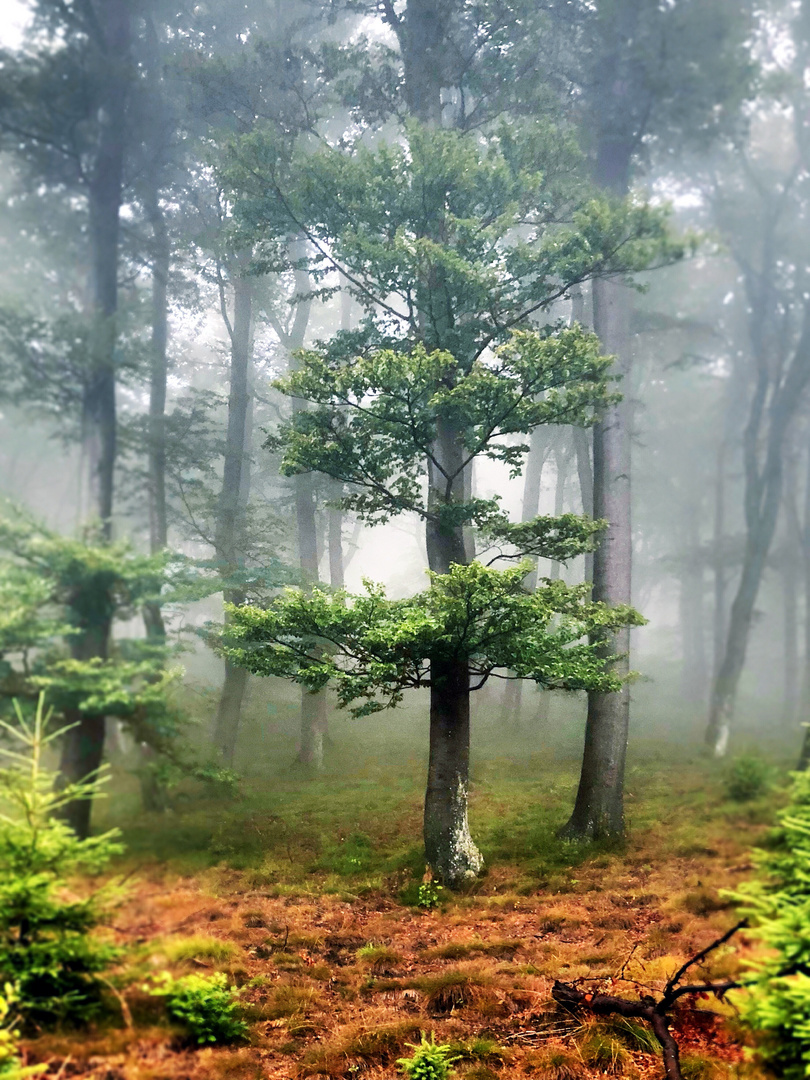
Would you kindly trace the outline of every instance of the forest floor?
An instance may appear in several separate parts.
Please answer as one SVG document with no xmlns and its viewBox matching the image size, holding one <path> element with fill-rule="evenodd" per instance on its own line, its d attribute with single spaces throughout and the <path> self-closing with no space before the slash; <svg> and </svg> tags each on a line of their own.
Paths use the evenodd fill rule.
<svg viewBox="0 0 810 1080">
<path fill-rule="evenodd" d="M 130 852 L 122 867 L 124 893 L 105 932 L 122 948 L 121 962 L 111 975 L 110 1017 L 89 1030 L 43 1034 L 24 1043 L 28 1063 L 46 1062 L 51 1078 L 94 1077 L 100 1080 L 239 1080 L 256 1077 L 394 1078 L 398 1059 L 426 1032 L 454 1047 L 459 1080 L 502 1080 L 529 1075 L 550 1080 L 576 1080 L 607 1075 L 645 1079 L 663 1076 L 656 1042 L 642 1025 L 577 1016 L 558 1010 L 549 994 L 554 980 L 592 980 L 587 987 L 633 997 L 644 987 L 661 988 L 674 969 L 734 924 L 738 916 L 725 891 L 752 876 L 751 849 L 764 835 L 782 798 L 778 790 L 747 804 L 729 802 L 715 769 L 707 761 L 666 761 L 666 754 L 636 764 L 629 772 L 630 834 L 620 850 L 564 843 L 554 837 L 571 798 L 577 770 L 540 760 L 481 766 L 473 795 L 472 824 L 488 862 L 487 875 L 465 895 L 441 893 L 439 907 L 423 911 L 416 904 L 421 879 L 418 768 L 408 766 L 384 785 L 374 771 L 311 782 L 278 782 L 228 805 L 190 802 L 171 815 L 143 820 L 125 832 Z M 232 1047 L 191 1049 L 167 1023 L 161 1001 L 144 991 L 150 975 L 163 970 L 175 973 L 225 971 L 240 987 L 251 1026 L 248 1042 Z M 675 1017 L 686 1080 L 716 1080 L 763 1075 L 745 1059 L 746 1036 L 731 1002 L 685 1000 Z M 740 935 L 710 956 L 700 975 L 720 979 L 737 972 L 751 948 Z"/>
</svg>

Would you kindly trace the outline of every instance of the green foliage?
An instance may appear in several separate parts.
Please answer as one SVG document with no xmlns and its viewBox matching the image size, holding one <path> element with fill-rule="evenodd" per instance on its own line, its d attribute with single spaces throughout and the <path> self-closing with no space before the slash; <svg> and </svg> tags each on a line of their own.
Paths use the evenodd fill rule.
<svg viewBox="0 0 810 1080">
<path fill-rule="evenodd" d="M 411 1058 L 398 1058 L 397 1062 L 409 1080 L 447 1080 L 453 1071 L 452 1066 L 454 1061 L 458 1060 L 458 1056 L 452 1054 L 452 1048 L 446 1044 L 435 1044 L 435 1034 L 431 1033 L 429 1040 L 423 1033 L 420 1044 L 407 1044 L 415 1050 Z"/>
<path fill-rule="evenodd" d="M 249 606 L 229 608 L 230 620 L 223 633 L 223 651 L 233 661 L 260 675 L 279 675 L 298 682 L 315 692 L 331 681 L 336 685 L 339 702 L 358 717 L 398 704 L 405 689 L 430 686 L 430 660 L 466 658 L 475 681 L 483 683 L 496 668 L 510 668 L 518 675 L 549 688 L 615 690 L 620 685 L 599 656 L 597 638 L 607 630 L 642 621 L 633 610 L 588 601 L 587 586 L 568 586 L 560 581 L 544 580 L 533 594 L 523 588 L 527 565 L 501 572 L 474 562 L 468 566 L 454 565 L 448 575 L 429 573 L 430 588 L 405 600 L 388 600 L 383 587 L 365 581 L 365 595 L 329 594 L 316 589 L 307 595 L 291 590 L 264 609 Z M 337 651 L 322 648 L 329 642 Z"/>
<path fill-rule="evenodd" d="M 439 425 L 444 421 L 463 433 L 464 454 L 505 463 L 516 476 L 529 446 L 524 437 L 540 424 L 591 424 L 598 408 L 613 399 L 607 389 L 609 360 L 601 356 L 597 337 L 576 327 L 552 333 L 514 332 L 489 360 L 479 356 L 469 364 L 444 350 L 428 350 L 420 343 L 406 349 L 374 348 L 349 358 L 333 355 L 329 349 L 301 353 L 298 370 L 275 384 L 286 394 L 310 401 L 315 407 L 298 413 L 265 444 L 270 448 L 283 449 L 282 469 L 286 474 L 318 470 L 354 486 L 342 504 L 371 523 L 383 522 L 406 509 L 427 515 L 423 483 Z M 458 520 L 441 519 L 445 527 L 474 523 L 492 533 L 509 522 L 494 499 L 468 503 Z M 585 551 L 590 533 L 580 525 L 580 544 L 569 555 Z M 536 541 L 523 551 L 539 554 Z"/>
<path fill-rule="evenodd" d="M 755 934 L 767 951 L 766 957 L 756 963 L 756 984 L 741 998 L 744 1019 L 763 1036 L 758 1052 L 764 1063 L 784 1080 L 798 1080 L 810 1075 L 810 773 L 794 774 L 791 802 L 782 813 L 769 850 L 758 855 L 760 877 L 741 888 L 737 898 L 743 901 L 756 924 Z"/>
<path fill-rule="evenodd" d="M 239 1015 L 240 1010 L 238 1000 L 240 993 L 237 987 L 228 987 L 225 973 L 215 973 L 210 976 L 191 974 L 176 979 L 167 971 L 155 977 L 155 983 L 147 987 L 148 993 L 165 999 L 167 1011 L 171 1017 L 185 1026 L 194 1042 L 199 1045 L 231 1043 L 245 1037 L 249 1026 Z"/>
<path fill-rule="evenodd" d="M 14 987 L 8 983 L 0 989 L 0 1080 L 22 1080 L 26 1077 L 36 1075 L 47 1071 L 47 1063 L 35 1066 L 23 1067 L 20 1060 L 18 1050 L 18 1032 L 15 1027 L 13 1009 L 17 1001 L 17 997 Z"/>
<path fill-rule="evenodd" d="M 761 758 L 745 755 L 737 758 L 732 762 L 725 779 L 725 786 L 728 797 L 737 802 L 750 802 L 766 792 L 770 786 L 770 767 Z"/>
<path fill-rule="evenodd" d="M 71 800 L 96 798 L 100 790 L 97 776 L 54 790 L 55 776 L 42 765 L 43 752 L 67 729 L 48 731 L 49 718 L 41 695 L 34 716 L 28 718 L 16 702 L 16 725 L 0 722 L 1 730 L 17 749 L 0 748 L 0 754 L 9 762 L 0 774 L 0 864 L 4 869 L 0 884 L 0 978 L 15 984 L 21 1012 L 26 1020 L 86 1019 L 98 1004 L 99 984 L 95 975 L 110 964 L 116 950 L 93 940 L 89 933 L 102 916 L 101 896 L 97 893 L 83 899 L 69 899 L 64 894 L 66 881 L 73 873 L 99 873 L 113 855 L 122 850 L 116 830 L 81 841 L 58 815 Z"/>
<path fill-rule="evenodd" d="M 444 887 L 432 879 L 421 883 L 418 892 L 418 906 L 426 910 L 428 910 L 438 907 L 441 902 L 441 893 Z"/>
</svg>

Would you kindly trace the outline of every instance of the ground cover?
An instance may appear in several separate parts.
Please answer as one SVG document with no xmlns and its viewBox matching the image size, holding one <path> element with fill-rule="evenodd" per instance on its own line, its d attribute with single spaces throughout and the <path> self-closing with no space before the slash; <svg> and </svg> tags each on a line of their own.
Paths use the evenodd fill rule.
<svg viewBox="0 0 810 1080">
<path fill-rule="evenodd" d="M 369 759 L 314 782 L 276 778 L 269 787 L 256 782 L 233 804 L 188 801 L 166 816 L 140 820 L 126 831 L 130 851 L 119 867 L 127 893 L 106 932 L 124 951 L 110 978 L 109 1011 L 89 1030 L 42 1034 L 24 1042 L 27 1062 L 45 1062 L 50 1076 L 127 1080 L 322 1076 L 340 1080 L 397 1076 L 396 1062 L 425 1031 L 454 1046 L 458 1076 L 467 1080 L 507 1080 L 528 1075 L 563 1080 L 612 1075 L 645 1078 L 662 1075 L 656 1044 L 644 1027 L 620 1020 L 608 1023 L 560 1012 L 550 999 L 553 980 L 591 980 L 587 985 L 625 995 L 661 985 L 673 970 L 737 920 L 723 891 L 751 874 L 750 848 L 763 836 L 781 799 L 778 790 L 743 805 L 729 801 L 714 766 L 667 752 L 635 761 L 629 773 L 630 838 L 621 850 L 575 845 L 556 840 L 576 779 L 575 765 L 534 756 L 479 762 L 471 818 L 490 870 L 465 894 L 438 893 L 438 906 L 427 911 L 416 906 L 424 868 L 419 857 L 419 762 L 403 760 L 396 774 Z M 241 989 L 250 1029 L 246 1042 L 195 1050 L 169 1022 L 162 1002 L 143 989 L 159 971 L 182 974 L 225 972 Z M 761 1076 L 743 1061 L 745 1039 L 731 1004 L 705 1000 L 682 1005 L 674 1026 L 690 1080 Z M 746 945 L 737 939 L 711 957 L 702 974 L 718 979 L 738 970 Z"/>
</svg>

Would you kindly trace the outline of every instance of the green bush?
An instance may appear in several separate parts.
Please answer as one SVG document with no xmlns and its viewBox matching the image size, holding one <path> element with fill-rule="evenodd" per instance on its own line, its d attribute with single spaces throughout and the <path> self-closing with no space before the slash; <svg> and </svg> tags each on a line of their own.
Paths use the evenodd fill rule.
<svg viewBox="0 0 810 1080">
<path fill-rule="evenodd" d="M 770 767 L 760 759 L 749 755 L 737 757 L 732 763 L 725 779 L 726 793 L 731 800 L 738 802 L 748 802 L 753 800 L 766 792 L 770 786 Z"/>
<path fill-rule="evenodd" d="M 429 910 L 438 907 L 441 901 L 441 893 L 444 887 L 432 880 L 421 882 L 418 892 L 418 906 L 424 909 Z"/>
<path fill-rule="evenodd" d="M 742 995 L 741 1007 L 744 1020 L 762 1036 L 758 1052 L 762 1061 L 783 1080 L 803 1080 L 810 1075 L 810 912 L 810 773 L 794 775 L 791 803 L 780 816 L 780 825 L 771 838 L 770 849 L 758 855 L 760 874 L 757 880 L 741 887 L 737 899 L 743 901 L 755 925 L 754 934 L 764 945 L 768 954 L 755 964 L 755 984 Z"/>
<path fill-rule="evenodd" d="M 444 1044 L 436 1044 L 433 1032 L 428 1040 L 422 1035 L 420 1044 L 407 1044 L 414 1049 L 414 1054 L 409 1058 L 401 1058 L 396 1061 L 410 1080 L 447 1080 L 452 1071 L 452 1063 L 458 1059 L 458 1055 L 453 1055 L 451 1046 Z"/>
<path fill-rule="evenodd" d="M 249 1026 L 240 1016 L 238 999 L 240 992 L 236 987 L 227 987 L 227 979 L 224 973 L 216 973 L 209 976 L 192 974 L 176 979 L 167 972 L 163 972 L 147 990 L 151 995 L 165 998 L 167 1011 L 171 1017 L 181 1023 L 188 1031 L 194 1042 L 199 1045 L 229 1043 L 244 1038 Z"/>
<path fill-rule="evenodd" d="M 115 831 L 80 840 L 58 814 L 72 800 L 95 798 L 99 792 L 98 777 L 56 788 L 54 775 L 41 764 L 44 750 L 66 730 L 48 732 L 49 718 L 41 697 L 33 717 L 27 718 L 16 701 L 16 726 L 0 720 L 0 731 L 20 749 L 0 748 L 9 765 L 0 771 L 0 897 L 0 980 L 14 985 L 22 1020 L 35 1023 L 59 1020 L 85 1021 L 99 1005 L 101 985 L 95 976 L 112 962 L 117 951 L 88 936 L 103 916 L 102 891 L 81 899 L 68 899 L 63 892 L 66 879 L 76 873 L 100 872 L 112 855 L 122 850 Z"/>
</svg>

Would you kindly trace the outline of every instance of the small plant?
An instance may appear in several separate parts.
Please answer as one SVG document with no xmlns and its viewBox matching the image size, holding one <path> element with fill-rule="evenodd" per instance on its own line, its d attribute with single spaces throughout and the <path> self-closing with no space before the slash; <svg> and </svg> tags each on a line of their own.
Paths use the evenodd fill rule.
<svg viewBox="0 0 810 1080">
<path fill-rule="evenodd" d="M 231 1043 L 242 1038 L 247 1034 L 248 1026 L 239 1014 L 240 1009 L 238 1001 L 241 992 L 236 988 L 227 986 L 227 979 L 224 973 L 216 973 L 209 976 L 190 974 L 177 979 L 167 972 L 163 972 L 147 990 L 151 995 L 165 998 L 168 1014 L 187 1028 L 192 1039 L 198 1045 Z"/>
<path fill-rule="evenodd" d="M 117 950 L 93 940 L 88 934 L 103 916 L 100 891 L 84 899 L 67 899 L 63 892 L 66 879 L 77 872 L 90 873 L 101 871 L 112 856 L 122 850 L 116 830 L 81 840 L 58 815 L 71 801 L 94 799 L 100 794 L 98 776 L 55 789 L 55 776 L 41 764 L 45 749 L 68 729 L 48 731 L 50 718 L 41 695 L 33 717 L 28 719 L 15 701 L 16 726 L 0 720 L 0 730 L 21 749 L 0 748 L 0 755 L 11 764 L 0 772 L 0 957 L 0 979 L 14 985 L 22 1020 L 34 1022 L 61 1020 L 84 1022 L 99 1006 L 101 986 L 95 976 L 115 958 Z"/>
<path fill-rule="evenodd" d="M 418 893 L 418 907 L 428 910 L 438 907 L 441 901 L 441 894 L 443 887 L 434 880 L 430 879 L 421 883 Z"/>
<path fill-rule="evenodd" d="M 745 755 L 735 759 L 732 763 L 725 780 L 726 793 L 731 800 L 742 803 L 752 801 L 767 791 L 770 786 L 770 767 L 760 759 L 749 755 Z"/>
<path fill-rule="evenodd" d="M 410 1080 L 447 1080 L 453 1070 L 452 1065 L 458 1059 L 458 1055 L 453 1055 L 451 1047 L 447 1044 L 436 1044 L 434 1036 L 432 1032 L 429 1039 L 423 1034 L 419 1044 L 408 1044 L 414 1050 L 414 1054 L 409 1058 L 397 1058 L 397 1063 Z"/>
<path fill-rule="evenodd" d="M 35 1066 L 23 1067 L 20 1060 L 18 1048 L 18 1033 L 16 1029 L 12 1010 L 17 1000 L 15 991 L 11 984 L 6 984 L 0 991 L 0 1080 L 18 1080 L 47 1071 L 47 1063 Z"/>
</svg>

